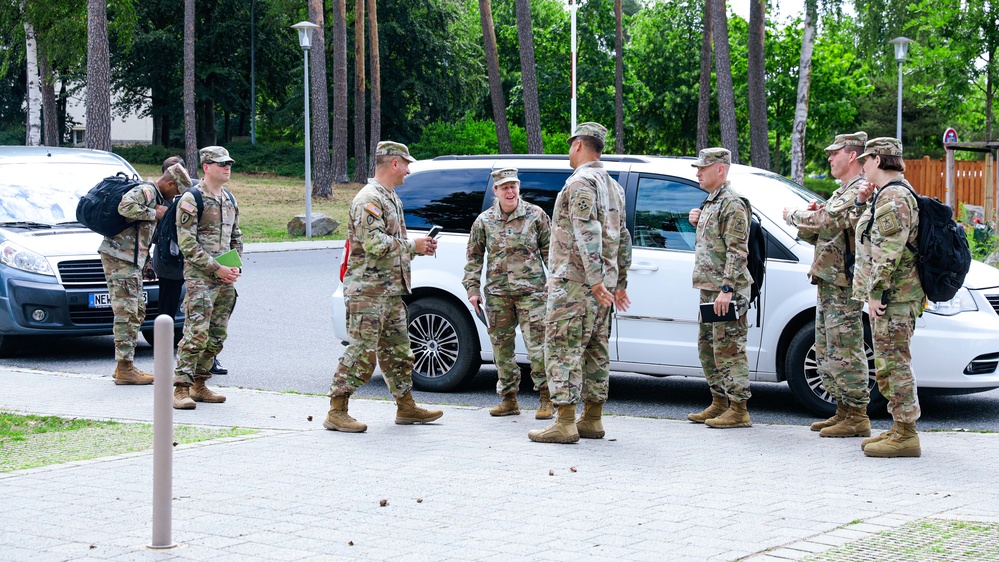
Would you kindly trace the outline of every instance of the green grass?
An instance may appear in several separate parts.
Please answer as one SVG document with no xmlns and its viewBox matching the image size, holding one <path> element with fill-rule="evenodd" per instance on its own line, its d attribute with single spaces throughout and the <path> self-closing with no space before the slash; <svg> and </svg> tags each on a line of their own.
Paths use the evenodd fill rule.
<svg viewBox="0 0 999 562">
<path fill-rule="evenodd" d="M 303 236 L 290 236 L 287 231 L 287 224 L 296 214 L 305 214 L 305 186 L 304 179 L 270 174 L 240 173 L 236 164 L 227 187 L 234 194 L 239 206 L 239 222 L 244 242 L 281 242 L 306 240 Z M 350 201 L 362 185 L 354 183 L 340 185 L 334 184 L 332 198 L 312 198 L 312 214 L 321 213 L 340 222 L 341 226 L 330 235 L 312 237 L 316 240 L 343 240 L 346 235 L 345 221 L 348 215 Z M 161 173 L 160 166 L 138 164 L 134 166 L 143 178 L 159 177 Z"/>
<path fill-rule="evenodd" d="M 0 472 L 5 472 L 91 459 L 147 450 L 152 449 L 153 429 L 152 424 L 138 424 L 80 419 L 68 419 L 52 416 L 20 415 L 0 410 Z M 240 428 L 210 428 L 190 426 L 174 426 L 174 441 L 178 444 L 187 444 L 215 439 L 253 434 L 256 430 Z"/>
</svg>

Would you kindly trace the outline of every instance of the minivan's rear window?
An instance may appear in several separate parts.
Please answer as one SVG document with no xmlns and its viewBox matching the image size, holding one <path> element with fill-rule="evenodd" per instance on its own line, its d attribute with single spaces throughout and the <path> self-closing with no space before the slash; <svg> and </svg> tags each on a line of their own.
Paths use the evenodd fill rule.
<svg viewBox="0 0 999 562">
<path fill-rule="evenodd" d="M 432 225 L 441 225 L 446 232 L 469 232 L 472 224 L 483 208 L 483 196 L 490 177 L 490 168 L 474 169 L 432 170 L 411 173 L 396 190 L 403 203 L 406 225 L 408 229 L 428 230 Z"/>
</svg>

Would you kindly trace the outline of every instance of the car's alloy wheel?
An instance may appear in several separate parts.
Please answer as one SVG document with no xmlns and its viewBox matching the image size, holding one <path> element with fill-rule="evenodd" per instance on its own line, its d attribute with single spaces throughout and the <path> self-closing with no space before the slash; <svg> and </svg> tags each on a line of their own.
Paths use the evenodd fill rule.
<svg viewBox="0 0 999 562">
<path fill-rule="evenodd" d="M 409 334 L 414 355 L 413 382 L 416 389 L 432 391 L 451 391 L 477 374 L 480 360 L 475 329 L 466 313 L 448 301 L 440 298 L 431 297 L 417 300 L 409 306 Z"/>
</svg>

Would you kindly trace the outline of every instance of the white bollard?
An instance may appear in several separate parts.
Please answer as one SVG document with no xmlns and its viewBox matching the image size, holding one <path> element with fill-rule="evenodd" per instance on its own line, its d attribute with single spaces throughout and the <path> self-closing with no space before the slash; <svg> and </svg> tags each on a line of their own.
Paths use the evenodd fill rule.
<svg viewBox="0 0 999 562">
<path fill-rule="evenodd" d="M 153 516 L 151 549 L 168 549 L 176 546 L 172 540 L 172 462 L 173 440 L 173 419 L 172 404 L 174 364 L 173 344 L 174 340 L 174 320 L 166 315 L 158 315 L 154 325 L 154 399 L 153 480 Z"/>
</svg>

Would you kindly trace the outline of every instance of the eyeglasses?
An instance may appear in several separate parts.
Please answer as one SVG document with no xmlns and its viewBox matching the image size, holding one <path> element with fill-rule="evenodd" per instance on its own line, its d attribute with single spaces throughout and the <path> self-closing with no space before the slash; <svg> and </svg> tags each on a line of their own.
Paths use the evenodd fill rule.
<svg viewBox="0 0 999 562">
<path fill-rule="evenodd" d="M 234 162 L 230 161 L 226 161 L 228 162 L 214 162 L 217 166 L 225 168 L 230 168 Z"/>
</svg>

